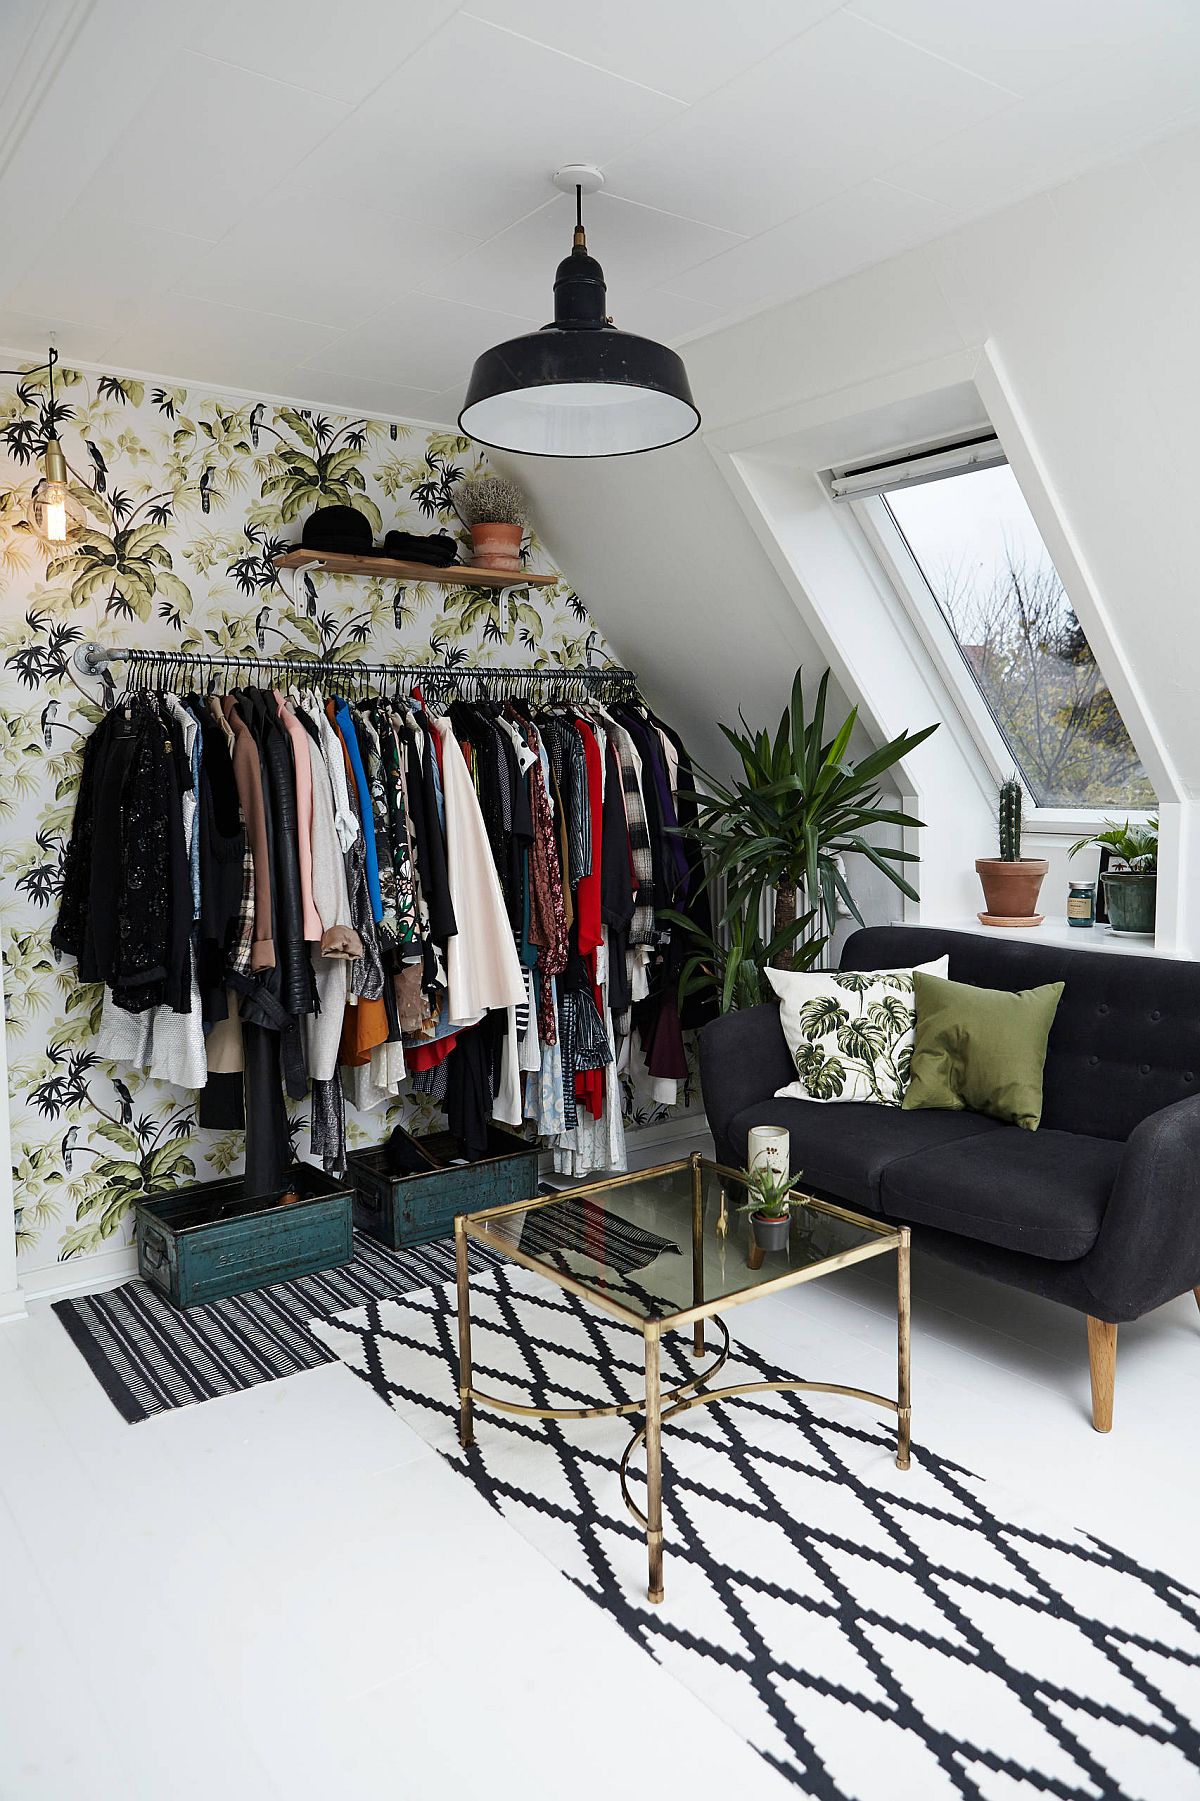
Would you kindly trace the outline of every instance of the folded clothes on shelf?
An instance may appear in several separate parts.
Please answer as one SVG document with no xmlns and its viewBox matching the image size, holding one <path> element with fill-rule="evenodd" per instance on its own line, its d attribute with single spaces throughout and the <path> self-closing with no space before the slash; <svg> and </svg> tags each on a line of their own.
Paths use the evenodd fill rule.
<svg viewBox="0 0 1200 1801">
<path fill-rule="evenodd" d="M 447 567 L 456 561 L 458 546 L 452 537 L 444 533 L 421 535 L 393 529 L 386 534 L 383 547 L 383 555 L 390 559 L 425 563 L 440 567 Z"/>
<path fill-rule="evenodd" d="M 373 544 L 370 521 L 354 507 L 334 506 L 316 509 L 304 522 L 301 547 L 312 551 L 367 557 L 382 557 L 446 568 L 457 561 L 458 544 L 448 533 L 419 534 L 393 529 L 387 533 L 382 546 Z"/>
</svg>

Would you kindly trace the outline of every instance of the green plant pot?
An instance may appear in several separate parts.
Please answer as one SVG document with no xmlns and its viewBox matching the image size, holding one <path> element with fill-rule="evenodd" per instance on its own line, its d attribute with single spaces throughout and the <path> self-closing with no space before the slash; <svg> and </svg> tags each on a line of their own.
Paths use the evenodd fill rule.
<svg viewBox="0 0 1200 1801">
<path fill-rule="evenodd" d="M 754 1237 L 759 1248 L 764 1251 L 777 1251 L 786 1249 L 789 1241 L 791 1220 L 789 1215 L 779 1219 L 766 1219 L 756 1214 L 751 1214 L 751 1221 Z"/>
<path fill-rule="evenodd" d="M 1157 877 L 1155 872 L 1105 872 L 1102 877 L 1111 930 L 1117 935 L 1153 936 L 1155 930 Z"/>
</svg>

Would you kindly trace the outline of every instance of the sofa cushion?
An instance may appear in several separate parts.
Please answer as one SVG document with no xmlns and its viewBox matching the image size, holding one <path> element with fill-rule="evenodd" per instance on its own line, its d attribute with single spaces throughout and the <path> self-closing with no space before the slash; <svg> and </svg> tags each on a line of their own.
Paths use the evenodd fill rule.
<svg viewBox="0 0 1200 1801">
<path fill-rule="evenodd" d="M 780 1021 L 798 1079 L 775 1089 L 775 1097 L 827 1102 L 899 1105 L 905 1091 L 916 1023 L 914 980 L 918 973 L 947 976 L 948 956 L 915 969 L 861 972 L 766 969 L 766 975 L 780 1002 Z"/>
<path fill-rule="evenodd" d="M 928 1149 L 889 1163 L 882 1176 L 882 1210 L 888 1218 L 933 1227 L 1012 1250 L 1059 1261 L 1082 1257 L 1095 1242 L 1124 1147 L 1119 1142 L 1046 1128 L 1034 1133 L 1003 1125 L 985 1137 Z"/>
<path fill-rule="evenodd" d="M 906 1112 L 869 1103 L 849 1103 L 833 1108 L 812 1101 L 778 1098 L 755 1103 L 734 1115 L 727 1129 L 724 1151 L 734 1157 L 737 1167 L 745 1167 L 748 1131 L 752 1125 L 769 1124 L 786 1127 L 790 1134 L 790 1168 L 803 1170 L 804 1183 L 827 1197 L 871 1213 L 881 1212 L 880 1185 L 884 1170 L 894 1160 L 936 1147 L 953 1147 L 964 1139 L 988 1140 L 1012 1130 L 982 1116 L 963 1112 Z"/>
<path fill-rule="evenodd" d="M 1030 1131 L 1037 1130 L 1043 1107 L 1043 1076 L 1048 1036 L 1063 989 L 1061 981 L 1014 993 L 945 980 L 914 970 L 916 1025 L 908 1087 L 903 1096 L 904 1109 L 968 1109 Z"/>
</svg>

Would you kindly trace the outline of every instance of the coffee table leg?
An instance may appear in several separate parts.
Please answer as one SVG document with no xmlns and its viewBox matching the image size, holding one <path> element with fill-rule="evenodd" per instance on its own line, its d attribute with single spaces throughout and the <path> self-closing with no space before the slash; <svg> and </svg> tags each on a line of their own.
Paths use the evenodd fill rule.
<svg viewBox="0 0 1200 1801">
<path fill-rule="evenodd" d="M 646 1403 L 647 1543 L 649 1567 L 648 1600 L 661 1603 L 664 1594 L 663 1571 L 660 1352 L 660 1331 L 657 1321 L 647 1323 L 644 1334 Z"/>
<path fill-rule="evenodd" d="M 458 1330 L 460 1367 L 459 1374 L 459 1390 L 460 1410 L 459 1431 L 460 1443 L 465 1449 L 473 1444 L 473 1404 L 471 1396 L 472 1379 L 468 1247 L 462 1216 L 457 1216 L 454 1223 L 456 1264 Z"/>
<path fill-rule="evenodd" d="M 898 1426 L 896 1464 L 902 1471 L 910 1468 L 911 1419 L 910 1368 L 910 1230 L 902 1227 L 898 1258 Z"/>
<path fill-rule="evenodd" d="M 693 1305 L 701 1305 L 704 1300 L 703 1191 L 703 1174 L 700 1155 L 695 1152 L 692 1157 L 693 1212 Z M 700 1359 L 705 1353 L 705 1331 L 703 1321 L 696 1321 L 694 1325 L 693 1356 Z"/>
</svg>

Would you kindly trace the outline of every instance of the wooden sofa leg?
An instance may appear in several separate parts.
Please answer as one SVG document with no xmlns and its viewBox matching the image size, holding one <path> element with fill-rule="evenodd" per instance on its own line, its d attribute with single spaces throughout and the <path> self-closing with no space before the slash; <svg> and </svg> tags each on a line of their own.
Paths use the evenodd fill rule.
<svg viewBox="0 0 1200 1801">
<path fill-rule="evenodd" d="M 1117 1340 L 1117 1326 L 1088 1315 L 1087 1324 L 1091 1380 L 1093 1426 L 1099 1433 L 1112 1430 Z"/>
<path fill-rule="evenodd" d="M 1193 1289 L 1193 1294 L 1199 1308 L 1200 1306 L 1200 1286 L 1198 1286 Z"/>
</svg>

